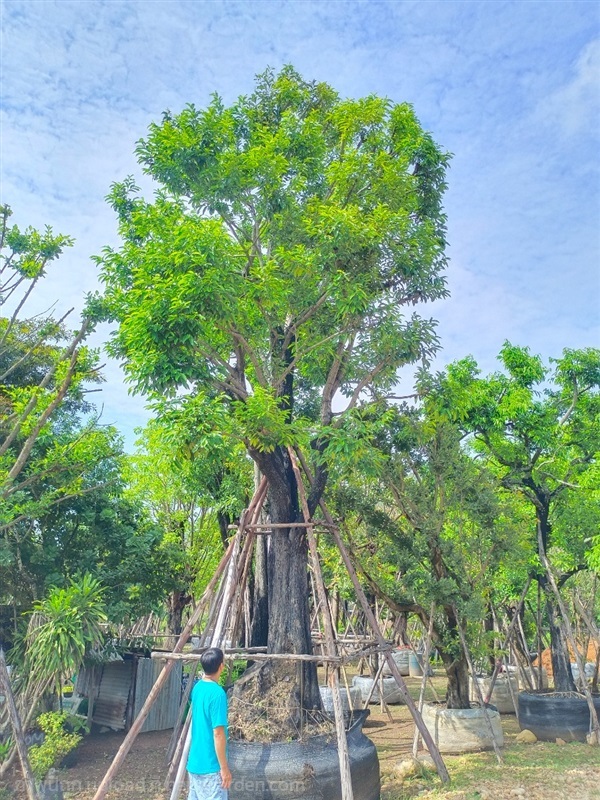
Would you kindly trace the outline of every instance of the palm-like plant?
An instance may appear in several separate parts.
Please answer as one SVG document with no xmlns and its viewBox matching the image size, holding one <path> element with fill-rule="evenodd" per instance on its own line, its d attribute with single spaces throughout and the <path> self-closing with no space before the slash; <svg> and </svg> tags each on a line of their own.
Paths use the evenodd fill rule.
<svg viewBox="0 0 600 800">
<path fill-rule="evenodd" d="M 65 675 L 71 675 L 79 668 L 90 651 L 99 647 L 103 641 L 102 625 L 107 619 L 103 598 L 103 588 L 98 580 L 89 575 L 85 575 L 78 579 L 72 580 L 66 588 L 53 587 L 45 599 L 35 604 L 25 639 L 25 666 L 29 674 L 35 674 L 37 679 L 55 682 L 59 697 L 61 681 Z"/>
</svg>

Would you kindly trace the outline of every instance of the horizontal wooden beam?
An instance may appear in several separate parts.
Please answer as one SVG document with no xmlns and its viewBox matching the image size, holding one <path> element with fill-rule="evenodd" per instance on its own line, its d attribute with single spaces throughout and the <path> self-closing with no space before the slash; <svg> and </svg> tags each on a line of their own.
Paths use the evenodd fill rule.
<svg viewBox="0 0 600 800">
<path fill-rule="evenodd" d="M 247 655 L 249 660 L 260 660 L 303 661 L 337 663 L 342 663 L 343 659 L 337 656 L 327 656 L 304 654 L 291 654 L 247 653 L 241 651 L 237 653 L 225 653 L 225 660 L 231 660 Z M 188 661 L 199 661 L 202 656 L 202 652 L 186 653 L 170 653 L 157 651 L 153 651 L 150 658 L 157 659 Z"/>
</svg>

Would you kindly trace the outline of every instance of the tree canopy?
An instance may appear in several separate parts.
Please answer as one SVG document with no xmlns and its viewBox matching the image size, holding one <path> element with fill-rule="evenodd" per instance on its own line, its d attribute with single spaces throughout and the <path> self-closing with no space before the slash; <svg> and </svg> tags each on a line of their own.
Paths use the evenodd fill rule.
<svg viewBox="0 0 600 800">
<path fill-rule="evenodd" d="M 445 218 L 441 206 L 447 157 L 420 125 L 411 107 L 382 98 L 342 99 L 328 84 L 305 81 L 291 66 L 275 74 L 271 69 L 258 77 L 254 92 L 227 107 L 216 94 L 205 110 L 189 105 L 179 114 L 166 113 L 136 148 L 141 165 L 160 186 L 152 203 L 141 198 L 131 178 L 113 187 L 109 199 L 119 216 L 120 249 L 107 248 L 98 260 L 105 293 L 90 304 L 93 311 L 119 323 L 112 345 L 136 391 L 203 406 L 202 419 L 216 416 L 243 444 L 269 482 L 269 509 L 272 522 L 291 523 L 301 520 L 297 489 L 287 447 L 294 444 L 312 453 L 315 480 L 307 502 L 313 514 L 327 482 L 328 458 L 362 445 L 356 431 L 370 435 L 363 411 L 394 392 L 400 366 L 430 359 L 438 344 L 434 322 L 415 313 L 414 305 L 445 296 Z M 269 648 L 275 652 L 307 652 L 311 647 L 307 603 L 307 546 L 302 530 L 279 532 L 269 553 Z M 309 701 L 319 704 L 315 674 L 306 674 Z"/>
</svg>

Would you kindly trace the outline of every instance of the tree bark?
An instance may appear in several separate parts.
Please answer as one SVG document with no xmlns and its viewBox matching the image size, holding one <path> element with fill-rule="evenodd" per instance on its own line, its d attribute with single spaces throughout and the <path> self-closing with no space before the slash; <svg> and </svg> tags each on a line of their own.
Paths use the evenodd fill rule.
<svg viewBox="0 0 600 800">
<path fill-rule="evenodd" d="M 550 595 L 548 590 L 546 601 L 546 608 L 550 631 L 552 665 L 555 691 L 564 692 L 571 692 L 576 691 L 571 669 L 568 647 L 563 628 L 560 622 L 560 612 L 556 605 L 556 601 Z"/>
<path fill-rule="evenodd" d="M 256 541 L 253 580 L 251 593 L 252 601 L 252 610 L 249 641 L 251 647 L 260 647 L 267 646 L 268 638 L 268 585 L 267 562 L 267 537 L 263 535 L 258 535 Z"/>
<path fill-rule="evenodd" d="M 296 480 L 288 453 L 284 448 L 276 447 L 273 452 L 267 453 L 250 449 L 250 454 L 269 483 L 268 504 L 270 520 L 272 524 L 290 524 L 290 528 L 277 528 L 272 534 L 266 560 L 267 607 L 266 646 L 269 653 L 312 654 L 309 608 L 308 549 L 305 528 L 293 528 L 294 523 L 303 521 L 299 506 Z M 297 690 L 301 706 L 305 709 L 321 708 L 316 666 L 313 662 L 301 662 L 298 667 Z M 257 680 L 264 690 L 276 678 L 276 671 L 271 670 L 272 678 L 265 665 L 257 664 L 252 668 L 261 673 Z"/>
<path fill-rule="evenodd" d="M 548 574 L 542 574 L 538 579 L 546 598 L 546 610 L 550 633 L 550 644 L 554 684 L 555 691 L 564 692 L 576 691 L 570 665 L 570 657 L 567 643 L 560 619 L 560 612 L 556 598 L 552 594 Z M 551 530 L 548 505 L 540 504 L 537 510 L 537 532 L 538 550 L 542 564 L 546 564 L 548 544 Z"/>
<path fill-rule="evenodd" d="M 191 601 L 191 596 L 183 591 L 175 590 L 170 595 L 168 601 L 168 619 L 167 623 L 169 633 L 175 635 L 180 635 L 182 630 L 182 615 L 185 608 Z"/>
</svg>

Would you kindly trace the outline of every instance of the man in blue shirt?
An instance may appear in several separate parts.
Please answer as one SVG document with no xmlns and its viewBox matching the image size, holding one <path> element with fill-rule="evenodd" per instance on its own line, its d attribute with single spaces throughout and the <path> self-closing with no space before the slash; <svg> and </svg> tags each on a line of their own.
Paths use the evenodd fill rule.
<svg viewBox="0 0 600 800">
<path fill-rule="evenodd" d="M 224 653 L 218 648 L 209 648 L 200 658 L 204 674 L 201 680 L 196 683 L 191 694 L 192 712 L 191 735 L 191 743 L 187 766 L 189 774 L 190 786 L 188 800 L 227 800 L 228 792 L 232 779 L 226 756 L 227 730 L 227 699 L 225 691 L 217 684 L 224 667 Z"/>
</svg>

